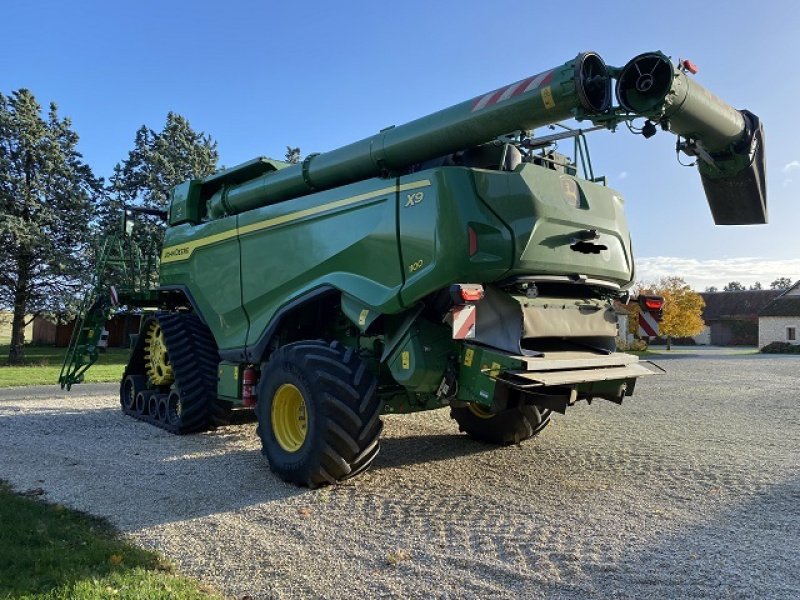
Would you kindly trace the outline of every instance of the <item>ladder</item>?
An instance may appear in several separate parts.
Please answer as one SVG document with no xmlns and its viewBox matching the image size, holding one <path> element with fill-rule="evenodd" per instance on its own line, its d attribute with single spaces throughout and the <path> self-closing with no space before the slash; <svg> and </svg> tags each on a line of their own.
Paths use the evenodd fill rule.
<svg viewBox="0 0 800 600">
<path fill-rule="evenodd" d="M 114 307 L 118 304 L 119 296 L 133 293 L 142 287 L 141 253 L 124 228 L 122 233 L 111 234 L 104 241 L 99 251 L 95 270 L 90 287 L 84 296 L 75 319 L 70 341 L 59 376 L 59 383 L 62 389 L 70 390 L 72 385 L 83 381 L 85 371 L 98 360 L 100 348 L 104 349 L 107 342 L 104 338 L 105 325 Z M 112 280 L 117 285 L 111 286 Z"/>
</svg>

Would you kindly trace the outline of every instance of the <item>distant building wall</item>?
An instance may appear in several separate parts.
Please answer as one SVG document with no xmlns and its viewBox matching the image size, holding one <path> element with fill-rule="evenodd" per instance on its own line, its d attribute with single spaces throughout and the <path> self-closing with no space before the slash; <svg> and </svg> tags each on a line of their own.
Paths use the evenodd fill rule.
<svg viewBox="0 0 800 600">
<path fill-rule="evenodd" d="M 737 318 L 727 318 L 709 322 L 708 325 L 710 333 L 710 344 L 724 346 L 755 346 L 758 342 L 758 322 L 757 317 L 739 317 Z"/>
<path fill-rule="evenodd" d="M 729 323 L 723 322 L 718 322 L 710 325 L 710 344 L 718 346 L 724 346 L 729 344 L 733 337 L 733 334 Z"/>
<path fill-rule="evenodd" d="M 695 336 L 694 337 L 695 343 L 699 345 L 711 345 L 711 331 L 710 327 L 706 325 L 703 329 L 701 333 Z"/>
<path fill-rule="evenodd" d="M 33 322 L 32 327 L 33 329 L 30 341 L 36 345 L 55 345 L 56 341 L 58 326 L 54 323 L 41 317 L 36 317 Z"/>
<path fill-rule="evenodd" d="M 760 349 L 771 342 L 788 342 L 794 344 L 800 344 L 800 339 L 790 340 L 787 339 L 787 327 L 794 327 L 796 332 L 796 338 L 800 338 L 800 316 L 794 317 L 783 317 L 763 316 L 759 318 L 759 334 L 758 345 Z"/>
<path fill-rule="evenodd" d="M 73 332 L 74 322 L 56 324 L 44 319 L 37 318 L 34 323 L 32 337 L 27 339 L 38 345 L 53 345 L 57 347 L 68 347 Z M 108 347 L 128 347 L 131 335 L 138 333 L 141 319 L 140 315 L 125 314 L 127 315 L 115 315 L 105 324 L 108 332 Z"/>
</svg>

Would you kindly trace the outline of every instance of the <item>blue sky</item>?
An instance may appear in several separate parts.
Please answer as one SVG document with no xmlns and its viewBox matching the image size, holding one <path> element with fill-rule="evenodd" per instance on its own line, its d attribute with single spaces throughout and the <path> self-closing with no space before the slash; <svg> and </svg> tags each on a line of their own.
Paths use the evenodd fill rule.
<svg viewBox="0 0 800 600">
<path fill-rule="evenodd" d="M 132 146 L 135 130 L 144 123 L 159 130 L 169 110 L 184 114 L 195 128 L 210 133 L 218 142 L 222 163 L 229 166 L 261 154 L 281 158 L 287 144 L 299 145 L 305 153 L 328 150 L 371 134 L 388 125 L 405 122 L 562 63 L 587 49 L 598 51 L 607 63 L 620 66 L 639 52 L 659 49 L 676 58 L 690 58 L 700 67 L 697 80 L 737 108 L 747 108 L 762 117 L 767 133 L 770 225 L 723 227 L 713 225 L 696 170 L 676 164 L 673 136 L 661 132 L 649 141 L 623 131 L 594 133 L 589 140 L 596 172 L 607 174 L 610 184 L 624 195 L 641 278 L 681 274 L 697 287 L 722 284 L 733 279 L 767 284 L 779 275 L 800 279 L 800 128 L 798 124 L 800 25 L 796 3 L 786 1 L 645 3 L 636 1 L 547 3 L 533 0 L 507 2 L 449 1 L 272 3 L 228 1 L 48 2 L 4 2 L 0 92 L 29 87 L 42 104 L 56 100 L 62 114 L 71 117 L 81 138 L 80 149 L 97 174 L 107 177 Z"/>
</svg>

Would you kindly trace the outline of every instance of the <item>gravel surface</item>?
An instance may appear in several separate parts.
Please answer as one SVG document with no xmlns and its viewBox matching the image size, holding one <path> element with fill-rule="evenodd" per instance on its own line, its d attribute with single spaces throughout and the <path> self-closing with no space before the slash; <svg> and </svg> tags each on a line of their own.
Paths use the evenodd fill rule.
<svg viewBox="0 0 800 600">
<path fill-rule="evenodd" d="M 461 437 L 446 411 L 386 417 L 382 450 L 371 471 L 349 484 L 316 491 L 295 489 L 274 478 L 261 456 L 252 422 L 204 434 L 178 438 L 120 414 L 114 385 L 80 386 L 69 397 L 53 388 L 19 388 L 0 392 L 0 476 L 21 491 L 42 487 L 46 499 L 106 517 L 138 543 L 166 554 L 186 573 L 197 577 L 234 598 L 354 597 L 509 598 L 800 598 L 800 358 L 685 351 L 657 361 L 670 373 L 641 380 L 635 396 L 620 407 L 606 402 L 577 406 L 555 419 L 539 438 L 513 447 L 495 449 Z"/>
</svg>

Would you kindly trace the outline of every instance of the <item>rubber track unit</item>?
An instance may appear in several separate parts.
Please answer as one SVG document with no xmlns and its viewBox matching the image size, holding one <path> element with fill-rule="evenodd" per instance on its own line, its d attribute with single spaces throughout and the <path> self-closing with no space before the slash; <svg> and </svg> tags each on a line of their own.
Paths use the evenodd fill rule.
<svg viewBox="0 0 800 600">
<path fill-rule="evenodd" d="M 256 412 L 259 423 L 258 433 L 262 441 L 262 452 L 268 459 L 272 470 L 285 481 L 312 488 L 327 484 L 333 484 L 352 477 L 367 469 L 379 452 L 379 438 L 383 425 L 380 419 L 382 404 L 376 393 L 377 385 L 376 380 L 356 351 L 337 342 L 305 341 L 291 344 L 278 349 L 263 367 Z M 274 393 L 284 383 L 295 385 L 302 393 L 307 406 L 309 426 L 303 446 L 296 452 L 285 452 L 277 442 L 271 428 L 271 410 Z"/>
<path fill-rule="evenodd" d="M 163 331 L 175 377 L 174 385 L 154 389 L 155 393 L 161 395 L 170 394 L 170 387 L 180 394 L 180 414 L 174 418 L 159 419 L 159 415 L 141 414 L 134 409 L 126 409 L 123 402 L 122 410 L 128 415 L 176 434 L 184 434 L 202 431 L 226 424 L 229 420 L 231 407 L 230 403 L 217 398 L 217 369 L 220 359 L 215 341 L 209 329 L 196 315 L 188 313 L 156 313 L 144 322 L 140 331 L 146 331 L 151 321 L 156 320 Z M 133 375 L 145 375 L 144 351 L 145 335 L 140 335 L 122 379 L 120 395 L 122 404 L 123 388 L 127 377 Z"/>
</svg>

